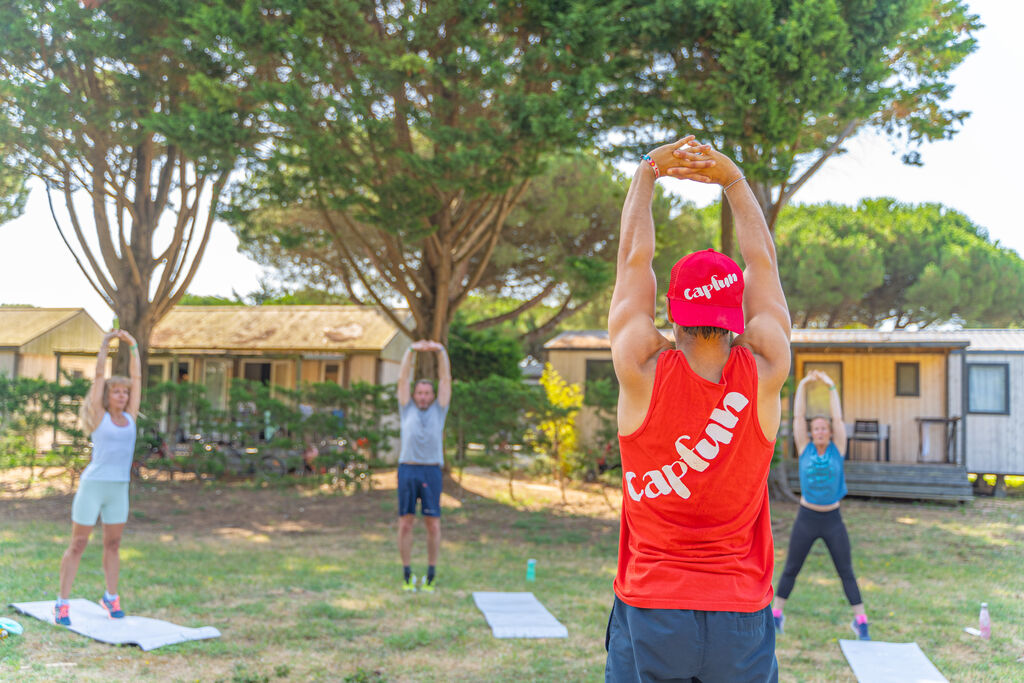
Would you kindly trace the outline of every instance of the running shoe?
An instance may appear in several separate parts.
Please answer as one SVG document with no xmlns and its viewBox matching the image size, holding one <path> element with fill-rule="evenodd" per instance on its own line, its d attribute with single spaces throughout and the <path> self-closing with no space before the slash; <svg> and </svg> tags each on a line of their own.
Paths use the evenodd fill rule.
<svg viewBox="0 0 1024 683">
<path fill-rule="evenodd" d="M 108 601 L 105 596 L 101 598 L 101 604 L 107 611 L 110 617 L 116 619 L 124 618 L 125 614 L 120 605 L 119 596 L 115 597 L 113 601 Z"/>
<path fill-rule="evenodd" d="M 782 634 L 784 631 L 785 615 L 784 613 L 776 617 L 773 615 L 775 630 L 777 634 Z"/>
<path fill-rule="evenodd" d="M 859 625 L 855 619 L 850 623 L 851 628 L 859 640 L 864 641 L 870 641 L 871 639 L 867 621 Z"/>
<path fill-rule="evenodd" d="M 415 592 L 417 590 L 416 583 L 416 575 L 411 575 L 409 579 L 403 581 L 402 588 L 403 591 L 411 592 Z"/>
<path fill-rule="evenodd" d="M 69 604 L 66 603 L 59 606 L 55 605 L 54 610 L 54 620 L 55 624 L 65 626 L 71 626 L 71 621 L 69 615 Z"/>
<path fill-rule="evenodd" d="M 424 578 L 420 585 L 420 590 L 429 593 L 433 593 L 435 590 L 434 579 L 428 580 Z"/>
</svg>

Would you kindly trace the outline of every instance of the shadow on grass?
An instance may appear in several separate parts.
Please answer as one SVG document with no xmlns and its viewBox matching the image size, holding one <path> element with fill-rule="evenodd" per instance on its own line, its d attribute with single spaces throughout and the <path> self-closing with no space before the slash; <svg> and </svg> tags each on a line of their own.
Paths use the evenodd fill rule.
<svg viewBox="0 0 1024 683">
<path fill-rule="evenodd" d="M 366 535 L 392 533 L 397 517 L 397 498 L 393 480 L 372 490 L 327 492 L 308 487 L 300 481 L 283 479 L 261 488 L 251 482 L 135 481 L 131 488 L 130 532 L 165 534 L 169 540 L 178 535 L 211 534 L 258 543 L 266 542 L 268 536 L 336 533 Z M 520 500 L 508 500 L 506 481 L 499 475 L 475 475 L 472 490 L 446 475 L 443 492 L 457 503 L 443 506 L 443 526 L 446 539 L 470 544 L 497 540 L 543 545 L 576 545 L 617 538 L 618 518 L 606 509 L 596 518 L 591 512 L 545 500 L 538 503 L 521 494 Z M 0 516 L 13 522 L 64 522 L 69 519 L 73 493 L 50 488 L 27 496 L 7 494 L 0 498 Z M 386 483 L 393 474 L 387 471 L 380 476 Z"/>
</svg>

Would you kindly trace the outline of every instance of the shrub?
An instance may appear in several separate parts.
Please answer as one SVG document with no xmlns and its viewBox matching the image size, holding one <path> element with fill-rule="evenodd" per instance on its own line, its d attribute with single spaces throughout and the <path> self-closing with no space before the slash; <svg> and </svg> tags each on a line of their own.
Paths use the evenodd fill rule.
<svg viewBox="0 0 1024 683">
<path fill-rule="evenodd" d="M 566 480 L 570 473 L 579 448 L 576 418 L 583 403 L 583 393 L 578 385 L 567 383 L 549 362 L 545 366 L 540 382 L 547 399 L 535 412 L 537 425 L 531 433 L 530 441 L 537 452 L 546 452 L 552 458 L 554 473 L 559 483 L 563 502 L 566 502 L 565 493 Z"/>
</svg>

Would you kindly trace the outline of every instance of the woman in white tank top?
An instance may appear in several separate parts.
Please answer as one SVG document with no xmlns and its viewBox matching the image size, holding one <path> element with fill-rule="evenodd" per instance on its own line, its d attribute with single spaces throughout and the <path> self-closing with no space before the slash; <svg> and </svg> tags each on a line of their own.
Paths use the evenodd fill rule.
<svg viewBox="0 0 1024 683">
<path fill-rule="evenodd" d="M 54 612 L 55 624 L 70 625 L 68 598 L 81 558 L 98 517 L 103 521 L 103 563 L 106 591 L 100 601 L 113 619 L 124 617 L 118 596 L 119 546 L 128 514 L 128 488 L 136 438 L 136 424 L 141 398 L 141 366 L 137 343 L 130 334 L 122 330 L 112 330 L 104 336 L 98 356 L 94 382 L 83 403 L 80 417 L 84 431 L 92 437 L 92 451 L 90 463 L 82 473 L 72 508 L 72 531 L 70 543 L 61 560 L 59 593 Z M 117 337 L 122 345 L 128 345 L 131 358 L 130 377 L 113 376 L 108 379 L 105 372 L 110 341 Z"/>
</svg>

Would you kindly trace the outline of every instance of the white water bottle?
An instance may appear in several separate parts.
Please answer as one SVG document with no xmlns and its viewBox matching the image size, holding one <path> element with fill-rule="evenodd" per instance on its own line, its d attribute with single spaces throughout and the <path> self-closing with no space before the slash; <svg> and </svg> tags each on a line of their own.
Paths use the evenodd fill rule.
<svg viewBox="0 0 1024 683">
<path fill-rule="evenodd" d="M 991 623 L 987 603 L 982 603 L 979 618 L 979 630 L 982 638 L 988 640 L 991 634 Z"/>
</svg>

